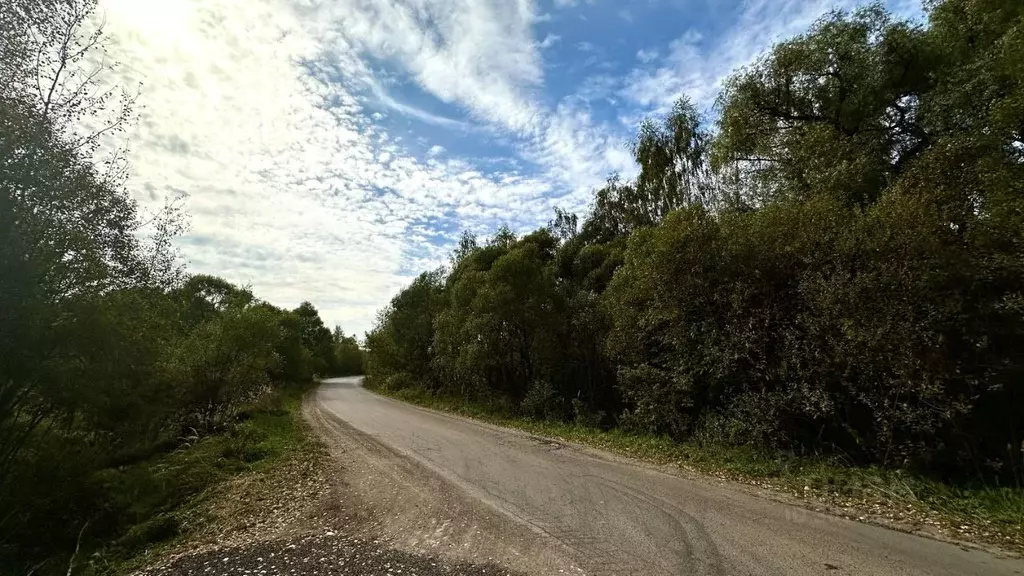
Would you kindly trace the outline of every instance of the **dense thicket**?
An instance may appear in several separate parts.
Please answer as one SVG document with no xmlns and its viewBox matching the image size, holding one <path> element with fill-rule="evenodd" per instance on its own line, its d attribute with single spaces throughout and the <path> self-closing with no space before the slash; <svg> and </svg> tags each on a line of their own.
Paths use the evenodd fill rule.
<svg viewBox="0 0 1024 576">
<path fill-rule="evenodd" d="M 946 0 L 928 4 L 927 26 L 894 20 L 879 7 L 828 15 L 802 35 L 782 43 L 725 83 L 713 126 L 684 100 L 666 118 L 644 122 L 633 147 L 640 174 L 629 182 L 616 177 L 598 192 L 585 219 L 559 211 L 548 227 L 519 238 L 505 228 L 483 244 L 465 236 L 447 268 L 422 275 L 390 302 L 367 337 L 370 382 L 389 388 L 420 387 L 435 393 L 497 403 L 521 414 L 588 422 L 698 441 L 744 443 L 840 456 L 854 462 L 913 467 L 951 478 L 1024 480 L 1024 58 L 1024 5 L 1016 0 Z"/>
<path fill-rule="evenodd" d="M 165 214 L 150 219 L 148 228 L 126 188 L 119 161 L 98 159 L 100 133 L 115 130 L 128 119 L 130 100 L 98 88 L 103 67 L 93 73 L 79 64 L 102 61 L 102 33 L 83 33 L 93 2 L 2 2 L 0 77 L 0 574 L 69 573 L 67 562 L 80 539 L 91 548 L 121 535 L 149 509 L 168 480 L 159 471 L 138 466 L 131 482 L 119 483 L 116 467 L 171 450 L 184 450 L 204 436 L 232 428 L 246 406 L 289 384 L 306 382 L 318 374 L 361 372 L 361 353 L 353 338 L 326 328 L 312 304 L 285 311 L 255 298 L 249 290 L 209 276 L 183 274 L 168 251 L 175 222 Z M 86 135 L 79 130 L 84 118 L 102 127 Z"/>
</svg>

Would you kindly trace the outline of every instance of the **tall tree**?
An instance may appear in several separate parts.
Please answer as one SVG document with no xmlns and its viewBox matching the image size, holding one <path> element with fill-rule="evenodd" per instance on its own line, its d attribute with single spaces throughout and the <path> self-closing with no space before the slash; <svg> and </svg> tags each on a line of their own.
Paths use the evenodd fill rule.
<svg viewBox="0 0 1024 576">
<path fill-rule="evenodd" d="M 116 154 L 99 167 L 93 158 L 103 137 L 124 128 L 130 118 L 131 98 L 125 97 L 112 113 L 108 108 L 121 93 L 118 85 L 106 90 L 103 29 L 90 27 L 95 3 L 90 0 L 4 1 L 0 10 L 3 50 L 0 54 L 0 296 L 0 351 L 0 477 L 16 452 L 21 440 L 44 415 L 47 405 L 38 397 L 45 385 L 58 381 L 55 370 L 75 355 L 67 350 L 62 336 L 72 318 L 67 309 L 75 302 L 114 290 L 174 281 L 178 269 L 167 237 L 178 229 L 172 220 L 162 219 L 150 244 L 139 234 L 142 224 L 136 205 L 124 185 L 123 165 Z M 83 131 L 84 120 L 96 120 L 97 130 Z"/>
<path fill-rule="evenodd" d="M 875 201 L 886 184 L 928 145 L 930 139 L 919 120 L 918 108 L 922 94 L 928 90 L 932 80 L 929 50 L 921 28 L 893 20 L 876 4 L 852 13 L 835 12 L 816 23 L 808 33 L 780 44 L 750 67 L 730 78 L 720 97 L 721 114 L 715 148 L 715 168 L 725 177 L 739 180 L 746 201 L 758 204 L 785 197 L 805 199 L 815 195 L 830 194 L 859 206 Z"/>
</svg>

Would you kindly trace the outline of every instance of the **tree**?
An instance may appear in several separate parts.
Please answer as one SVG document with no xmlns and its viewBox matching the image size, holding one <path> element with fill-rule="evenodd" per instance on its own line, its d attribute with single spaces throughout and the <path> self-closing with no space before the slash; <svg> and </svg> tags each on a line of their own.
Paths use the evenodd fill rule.
<svg viewBox="0 0 1024 576">
<path fill-rule="evenodd" d="M 434 366 L 443 382 L 463 395 L 482 398 L 499 398 L 518 408 L 533 387 L 550 390 L 552 395 L 557 394 L 562 369 L 558 363 L 564 339 L 564 304 L 557 290 L 552 266 L 557 240 L 545 229 L 518 240 L 504 228 L 484 247 L 466 257 L 448 278 L 445 289 L 449 299 L 436 321 Z"/>
<path fill-rule="evenodd" d="M 109 67 L 105 62 L 102 28 L 88 29 L 95 3 L 88 0 L 29 2 L 9 0 L 4 3 L 0 28 L 3 32 L 0 78 L 0 232 L 4 245 L 0 250 L 0 303 L 5 329 L 0 337 L 4 360 L 0 363 L 0 477 L 19 443 L 13 438 L 23 437 L 46 412 L 38 397 L 41 384 L 55 377 L 46 371 L 62 361 L 52 356 L 68 316 L 61 309 L 77 299 L 90 298 L 108 291 L 175 281 L 176 265 L 167 236 L 178 231 L 173 219 L 161 217 L 149 244 L 138 235 L 143 225 L 131 196 L 124 187 L 122 165 L 115 155 L 101 168 L 92 161 L 101 138 L 123 128 L 131 117 L 131 98 L 123 97 L 121 106 L 109 114 L 108 107 L 120 92 L 120 87 L 100 88 Z M 88 133 L 80 130 L 86 118 L 100 127 Z"/>
<path fill-rule="evenodd" d="M 365 370 L 363 352 L 354 334 L 351 336 L 346 335 L 340 326 L 336 326 L 333 333 L 334 351 L 336 362 L 334 369 L 334 373 L 338 375 L 354 375 L 363 374 Z"/>
<path fill-rule="evenodd" d="M 782 43 L 748 69 L 731 77 L 720 97 L 721 116 L 715 146 L 715 168 L 719 173 L 737 180 L 746 202 L 757 204 L 784 197 L 804 199 L 821 194 L 833 195 L 850 203 L 862 205 L 876 201 L 883 187 L 931 142 L 917 114 L 922 94 L 930 88 L 930 55 L 923 30 L 903 22 L 894 22 L 881 7 L 874 5 L 849 14 L 837 11 L 817 22 L 808 33 Z"/>
<path fill-rule="evenodd" d="M 379 312 L 374 327 L 366 336 L 366 369 L 371 381 L 378 379 L 382 381 L 376 384 L 398 388 L 416 382 L 428 389 L 437 389 L 438 381 L 434 374 L 432 363 L 436 319 L 442 308 L 443 272 L 438 270 L 421 274 L 412 283 L 393 298 L 387 307 Z M 471 254 L 471 250 L 460 256 L 464 259 Z"/>
<path fill-rule="evenodd" d="M 173 260 L 146 248 L 136 233 L 141 225 L 134 202 L 124 188 L 118 156 L 111 158 L 108 167 L 98 167 L 91 158 L 101 137 L 118 129 L 129 116 L 130 106 L 110 117 L 101 110 L 114 94 L 97 91 L 103 71 L 86 72 L 82 67 L 102 49 L 102 32 L 81 33 L 93 5 L 89 2 L 37 2 L 5 1 L 0 8 L 0 283 L 0 516 L 9 519 L 44 503 L 18 496 L 27 471 L 51 449 L 68 453 L 70 432 L 80 420 L 90 422 L 94 439 L 126 438 L 129 429 L 115 424 L 116 410 L 102 409 L 104 399 L 124 399 L 114 390 L 125 383 L 144 379 L 144 366 L 135 371 L 100 350 L 111 340 L 124 341 L 123 309 L 116 302 L 119 294 L 141 294 L 160 280 L 172 277 L 160 265 L 173 266 Z M 83 479 L 89 472 L 91 449 L 67 458 L 83 468 L 44 468 L 31 482 L 62 475 L 63 481 L 48 486 L 71 497 L 85 495 Z M 151 363 L 153 351 L 145 345 L 124 350 L 122 358 Z M 80 121 L 100 118 L 99 131 L 82 132 Z M 165 248 L 169 245 L 161 236 L 151 246 Z M 139 327 L 156 325 L 138 315 Z M 0 538 L 10 538 L 10 525 L 6 525 Z M 16 471 L 22 471 L 21 481 L 10 481 Z M 59 531 L 52 531 L 53 542 L 60 542 Z M 90 317 L 98 321 L 92 326 L 81 321 Z M 74 514 L 75 506 L 68 506 L 66 514 Z"/>
<path fill-rule="evenodd" d="M 709 205 L 717 200 L 708 157 L 712 136 L 702 125 L 702 120 L 696 109 L 688 99 L 684 98 L 676 102 L 672 110 L 661 123 L 648 119 L 642 123 L 632 147 L 633 155 L 640 167 L 634 188 L 637 198 L 635 208 L 641 221 L 652 223 L 660 222 L 669 212 L 693 203 Z"/>
<path fill-rule="evenodd" d="M 120 84 L 103 85 L 117 66 L 107 55 L 103 24 L 95 21 L 96 0 L 5 0 L 0 28 L 4 33 L 2 63 L 0 67 L 0 80 L 5 88 L 5 97 L 16 99 L 31 105 L 33 113 L 62 135 L 73 149 L 90 158 L 96 153 L 104 136 L 123 131 L 132 120 L 132 109 L 138 94 L 129 92 Z M 123 157 L 116 153 L 105 162 L 112 176 L 123 168 Z M 83 131 L 82 121 L 87 119 L 97 128 Z"/>
<path fill-rule="evenodd" d="M 166 385 L 176 390 L 182 400 L 182 429 L 208 433 L 218 430 L 244 403 L 252 401 L 272 385 L 268 375 L 276 369 L 278 360 L 275 350 L 281 334 L 276 315 L 266 307 L 256 305 L 224 310 L 192 331 L 176 346 L 172 348 L 164 361 Z"/>
<path fill-rule="evenodd" d="M 293 312 L 299 320 L 299 331 L 303 345 L 310 355 L 312 371 L 316 375 L 325 375 L 334 371 L 336 362 L 332 332 L 324 324 L 315 307 L 310 302 L 303 302 Z"/>
<path fill-rule="evenodd" d="M 635 182 L 625 182 L 617 175 L 611 177 L 605 186 L 596 191 L 592 212 L 583 224 L 582 235 L 606 241 L 616 236 L 626 235 L 639 228 L 656 225 L 672 211 L 694 203 L 701 203 L 709 206 L 720 204 L 717 186 L 710 164 L 711 136 L 703 126 L 701 117 L 689 100 L 684 98 L 677 101 L 669 115 L 659 121 L 649 118 L 642 123 L 631 149 L 640 170 Z"/>
</svg>

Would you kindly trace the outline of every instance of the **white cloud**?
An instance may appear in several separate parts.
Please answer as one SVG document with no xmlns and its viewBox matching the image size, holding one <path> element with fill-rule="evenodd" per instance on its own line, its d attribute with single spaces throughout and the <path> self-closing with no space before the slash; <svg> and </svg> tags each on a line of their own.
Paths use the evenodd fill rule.
<svg viewBox="0 0 1024 576">
<path fill-rule="evenodd" d="M 650 50 L 640 49 L 636 54 L 636 58 L 643 63 L 649 63 L 657 59 L 659 55 L 658 51 L 655 49 L 648 49 Z"/>
<path fill-rule="evenodd" d="M 105 0 L 101 5 L 126 82 L 144 81 L 142 114 L 131 138 L 133 168 L 131 185 L 144 204 L 161 202 L 163 196 L 185 191 L 193 228 L 182 244 L 193 270 L 221 275 L 234 282 L 251 283 L 256 293 L 279 305 L 294 306 L 305 298 L 314 302 L 328 321 L 359 332 L 369 328 L 375 311 L 414 273 L 444 261 L 446 248 L 432 245 L 427 220 L 457 217 L 460 226 L 480 228 L 494 218 L 508 219 L 511 205 L 516 207 L 513 224 L 522 225 L 546 217 L 551 181 L 527 175 L 508 182 L 502 173 L 485 174 L 458 160 L 418 162 L 365 110 L 364 102 L 382 102 L 395 112 L 449 127 L 454 121 L 385 100 L 383 89 L 373 90 L 373 76 L 358 56 L 357 46 L 372 47 L 382 54 L 399 53 L 425 86 L 476 113 L 497 112 L 507 126 L 530 126 L 535 113 L 521 88 L 541 82 L 528 46 L 517 53 L 510 45 L 480 54 L 465 46 L 420 45 L 421 50 L 396 46 L 372 29 L 353 39 L 336 34 L 305 15 L 271 2 L 248 2 L 244 11 L 228 0 L 165 0 L 154 14 L 133 0 Z M 528 27 L 529 9 L 517 9 L 520 23 L 509 28 L 519 36 Z M 335 14 L 340 25 L 369 25 L 350 15 Z M 485 11 L 472 17 L 481 22 L 496 14 Z M 450 22 L 452 34 L 462 34 L 460 26 Z M 350 87 L 367 88 L 365 97 Z"/>
<path fill-rule="evenodd" d="M 619 77 L 607 74 L 599 74 L 587 77 L 584 81 L 580 83 L 574 95 L 574 99 L 578 99 L 588 103 L 599 101 L 603 101 L 613 105 L 618 103 L 619 98 L 617 93 L 621 87 L 622 79 Z"/>
<path fill-rule="evenodd" d="M 427 155 L 432 157 L 437 156 L 445 152 L 447 150 L 443 146 L 435 145 L 428 149 Z"/>
<path fill-rule="evenodd" d="M 560 40 L 561 40 L 561 36 L 554 34 L 548 34 L 538 45 L 539 48 L 544 49 L 550 48 L 552 46 Z"/>
<path fill-rule="evenodd" d="M 392 110 L 427 123 L 449 128 L 466 130 L 472 126 L 469 123 L 434 114 L 406 104 L 398 101 L 389 95 L 378 82 L 371 78 L 366 78 L 365 80 L 378 103 Z"/>
<path fill-rule="evenodd" d="M 415 78 L 421 88 L 442 101 L 462 107 L 477 120 L 505 131 L 513 137 L 524 155 L 544 168 L 546 188 L 563 187 L 572 194 L 590 190 L 609 171 L 630 169 L 628 165 L 606 163 L 607 158 L 616 156 L 594 148 L 594 142 L 618 143 L 593 124 L 576 124 L 590 119 L 586 116 L 566 115 L 563 108 L 556 105 L 553 109 L 539 103 L 543 82 L 540 44 L 532 39 L 533 27 L 540 17 L 530 1 L 509 2 L 502 0 L 423 0 L 409 4 L 383 0 L 370 4 L 318 4 L 315 21 L 336 23 L 329 28 L 338 45 L 355 47 L 401 67 Z M 589 145 L 582 149 L 569 144 L 584 139 Z M 598 49 L 593 44 L 583 43 L 587 49 Z"/>
<path fill-rule="evenodd" d="M 560 9 L 571 8 L 581 4 L 582 3 L 588 4 L 592 4 L 594 0 L 554 0 L 553 3 L 554 7 Z"/>
<path fill-rule="evenodd" d="M 530 91 L 542 84 L 542 69 L 531 27 L 536 16 L 532 4 L 526 1 L 428 0 L 408 4 L 389 0 L 369 3 L 327 2 L 317 5 L 310 18 L 325 24 L 324 36 L 330 39 L 333 50 L 348 51 L 351 47 L 403 67 L 424 89 L 444 102 L 462 105 L 479 118 L 489 121 L 498 120 L 510 129 L 518 131 L 528 127 L 534 115 Z"/>
</svg>

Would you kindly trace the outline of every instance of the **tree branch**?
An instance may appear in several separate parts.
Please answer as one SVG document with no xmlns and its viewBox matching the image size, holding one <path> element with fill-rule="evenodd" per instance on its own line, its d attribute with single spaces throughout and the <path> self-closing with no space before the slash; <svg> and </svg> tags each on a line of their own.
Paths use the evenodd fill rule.
<svg viewBox="0 0 1024 576">
<path fill-rule="evenodd" d="M 67 571 L 66 576 L 72 576 L 75 561 L 80 549 L 80 546 L 83 534 L 89 524 L 89 521 L 86 521 L 83 525 L 78 535 L 74 552 L 69 562 Z"/>
</svg>

